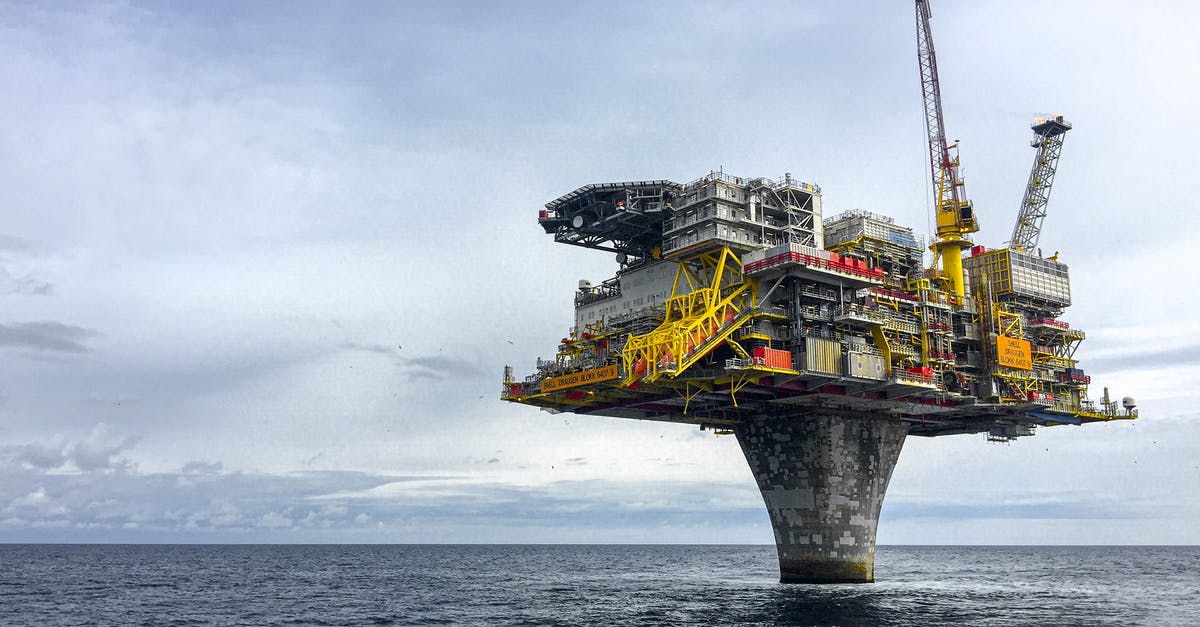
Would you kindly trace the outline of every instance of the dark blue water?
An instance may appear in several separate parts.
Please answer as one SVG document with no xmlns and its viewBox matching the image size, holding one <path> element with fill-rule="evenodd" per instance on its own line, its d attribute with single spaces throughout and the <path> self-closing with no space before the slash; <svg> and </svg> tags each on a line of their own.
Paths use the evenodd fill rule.
<svg viewBox="0 0 1200 627">
<path fill-rule="evenodd" d="M 895 625 L 963 624 L 982 625 L 1200 625 L 1200 547 L 879 547 L 874 585 L 786 585 L 778 583 L 774 546 L 527 546 L 397 545 L 383 546 L 41 545 L 0 545 L 0 623 L 17 625 L 192 624 L 251 625 L 306 624 L 653 625 L 736 624 Z"/>
</svg>

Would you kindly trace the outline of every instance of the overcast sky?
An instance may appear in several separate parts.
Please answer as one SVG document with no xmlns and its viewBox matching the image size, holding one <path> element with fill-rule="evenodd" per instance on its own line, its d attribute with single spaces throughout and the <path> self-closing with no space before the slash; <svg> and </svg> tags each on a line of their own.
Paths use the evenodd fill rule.
<svg viewBox="0 0 1200 627">
<path fill-rule="evenodd" d="M 679 425 L 550 414 L 497 400 L 505 363 L 526 375 L 572 325 L 572 291 L 579 278 L 602 280 L 616 269 L 611 255 L 553 244 L 535 222 L 541 204 L 586 183 L 664 178 L 685 182 L 719 167 L 741 176 L 793 176 L 823 187 L 826 216 L 855 207 L 889 215 L 927 234 L 929 197 L 912 5 L 905 2 L 609 2 L 5 3 L 0 16 L 0 445 L 0 541 L 371 542 L 773 542 L 766 512 L 735 440 Z M 1099 392 L 1136 396 L 1144 417 L 1136 422 L 1046 429 L 1008 445 L 988 444 L 983 435 L 908 440 L 892 480 L 878 537 L 880 543 L 1200 543 L 1200 333 L 1195 161 L 1200 9 L 1188 2 L 938 2 L 932 8 L 948 133 L 961 141 L 967 188 L 983 224 L 976 241 L 996 247 L 1008 238 L 1032 159 L 1029 124 L 1036 115 L 1063 113 L 1076 127 L 1068 136 L 1040 243 L 1071 266 L 1075 304 L 1063 318 L 1089 334 L 1077 356 Z"/>
</svg>

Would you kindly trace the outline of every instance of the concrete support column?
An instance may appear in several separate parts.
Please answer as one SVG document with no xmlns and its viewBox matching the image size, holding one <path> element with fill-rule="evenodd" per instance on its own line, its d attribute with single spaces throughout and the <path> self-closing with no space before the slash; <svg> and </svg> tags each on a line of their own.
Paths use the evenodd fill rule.
<svg viewBox="0 0 1200 627">
<path fill-rule="evenodd" d="M 736 436 L 760 488 L 774 529 L 782 582 L 839 583 L 873 582 L 874 551 L 878 517 L 887 486 L 907 433 L 907 424 L 895 419 L 865 415 L 843 415 L 825 410 L 813 410 L 807 413 L 782 417 L 762 417 L 745 421 L 735 428 Z"/>
</svg>

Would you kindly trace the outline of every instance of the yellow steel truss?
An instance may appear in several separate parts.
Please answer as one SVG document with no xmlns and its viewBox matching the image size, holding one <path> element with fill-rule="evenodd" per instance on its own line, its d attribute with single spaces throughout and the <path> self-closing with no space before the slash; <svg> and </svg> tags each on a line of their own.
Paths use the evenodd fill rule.
<svg viewBox="0 0 1200 627">
<path fill-rule="evenodd" d="M 630 335 L 622 352 L 625 375 L 624 384 L 629 385 L 639 380 L 651 383 L 664 376 L 674 377 L 688 369 L 724 341 L 742 358 L 750 357 L 740 345 L 730 339 L 733 332 L 750 320 L 758 290 L 757 282 L 744 276 L 741 261 L 729 248 L 724 247 L 718 251 L 708 252 L 679 262 L 671 294 L 666 302 L 664 321 L 655 329 L 643 335 Z"/>
<path fill-rule="evenodd" d="M 1000 303 L 995 302 L 992 304 L 993 310 L 993 319 L 996 325 L 996 331 L 1001 335 L 1017 338 L 1023 338 L 1024 334 L 1021 314 L 1010 311 Z"/>
</svg>

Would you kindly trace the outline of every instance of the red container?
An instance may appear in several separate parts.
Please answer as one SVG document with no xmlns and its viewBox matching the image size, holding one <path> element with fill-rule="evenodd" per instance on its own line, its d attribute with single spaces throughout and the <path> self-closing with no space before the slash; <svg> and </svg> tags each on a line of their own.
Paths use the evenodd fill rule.
<svg viewBox="0 0 1200 627">
<path fill-rule="evenodd" d="M 933 375 L 933 371 L 931 367 L 912 367 L 907 370 L 912 374 L 925 378 L 931 378 Z"/>
<path fill-rule="evenodd" d="M 790 351 L 763 347 L 755 350 L 755 355 L 756 359 L 761 356 L 764 359 L 766 367 L 778 369 L 791 369 L 791 355 Z"/>
</svg>

